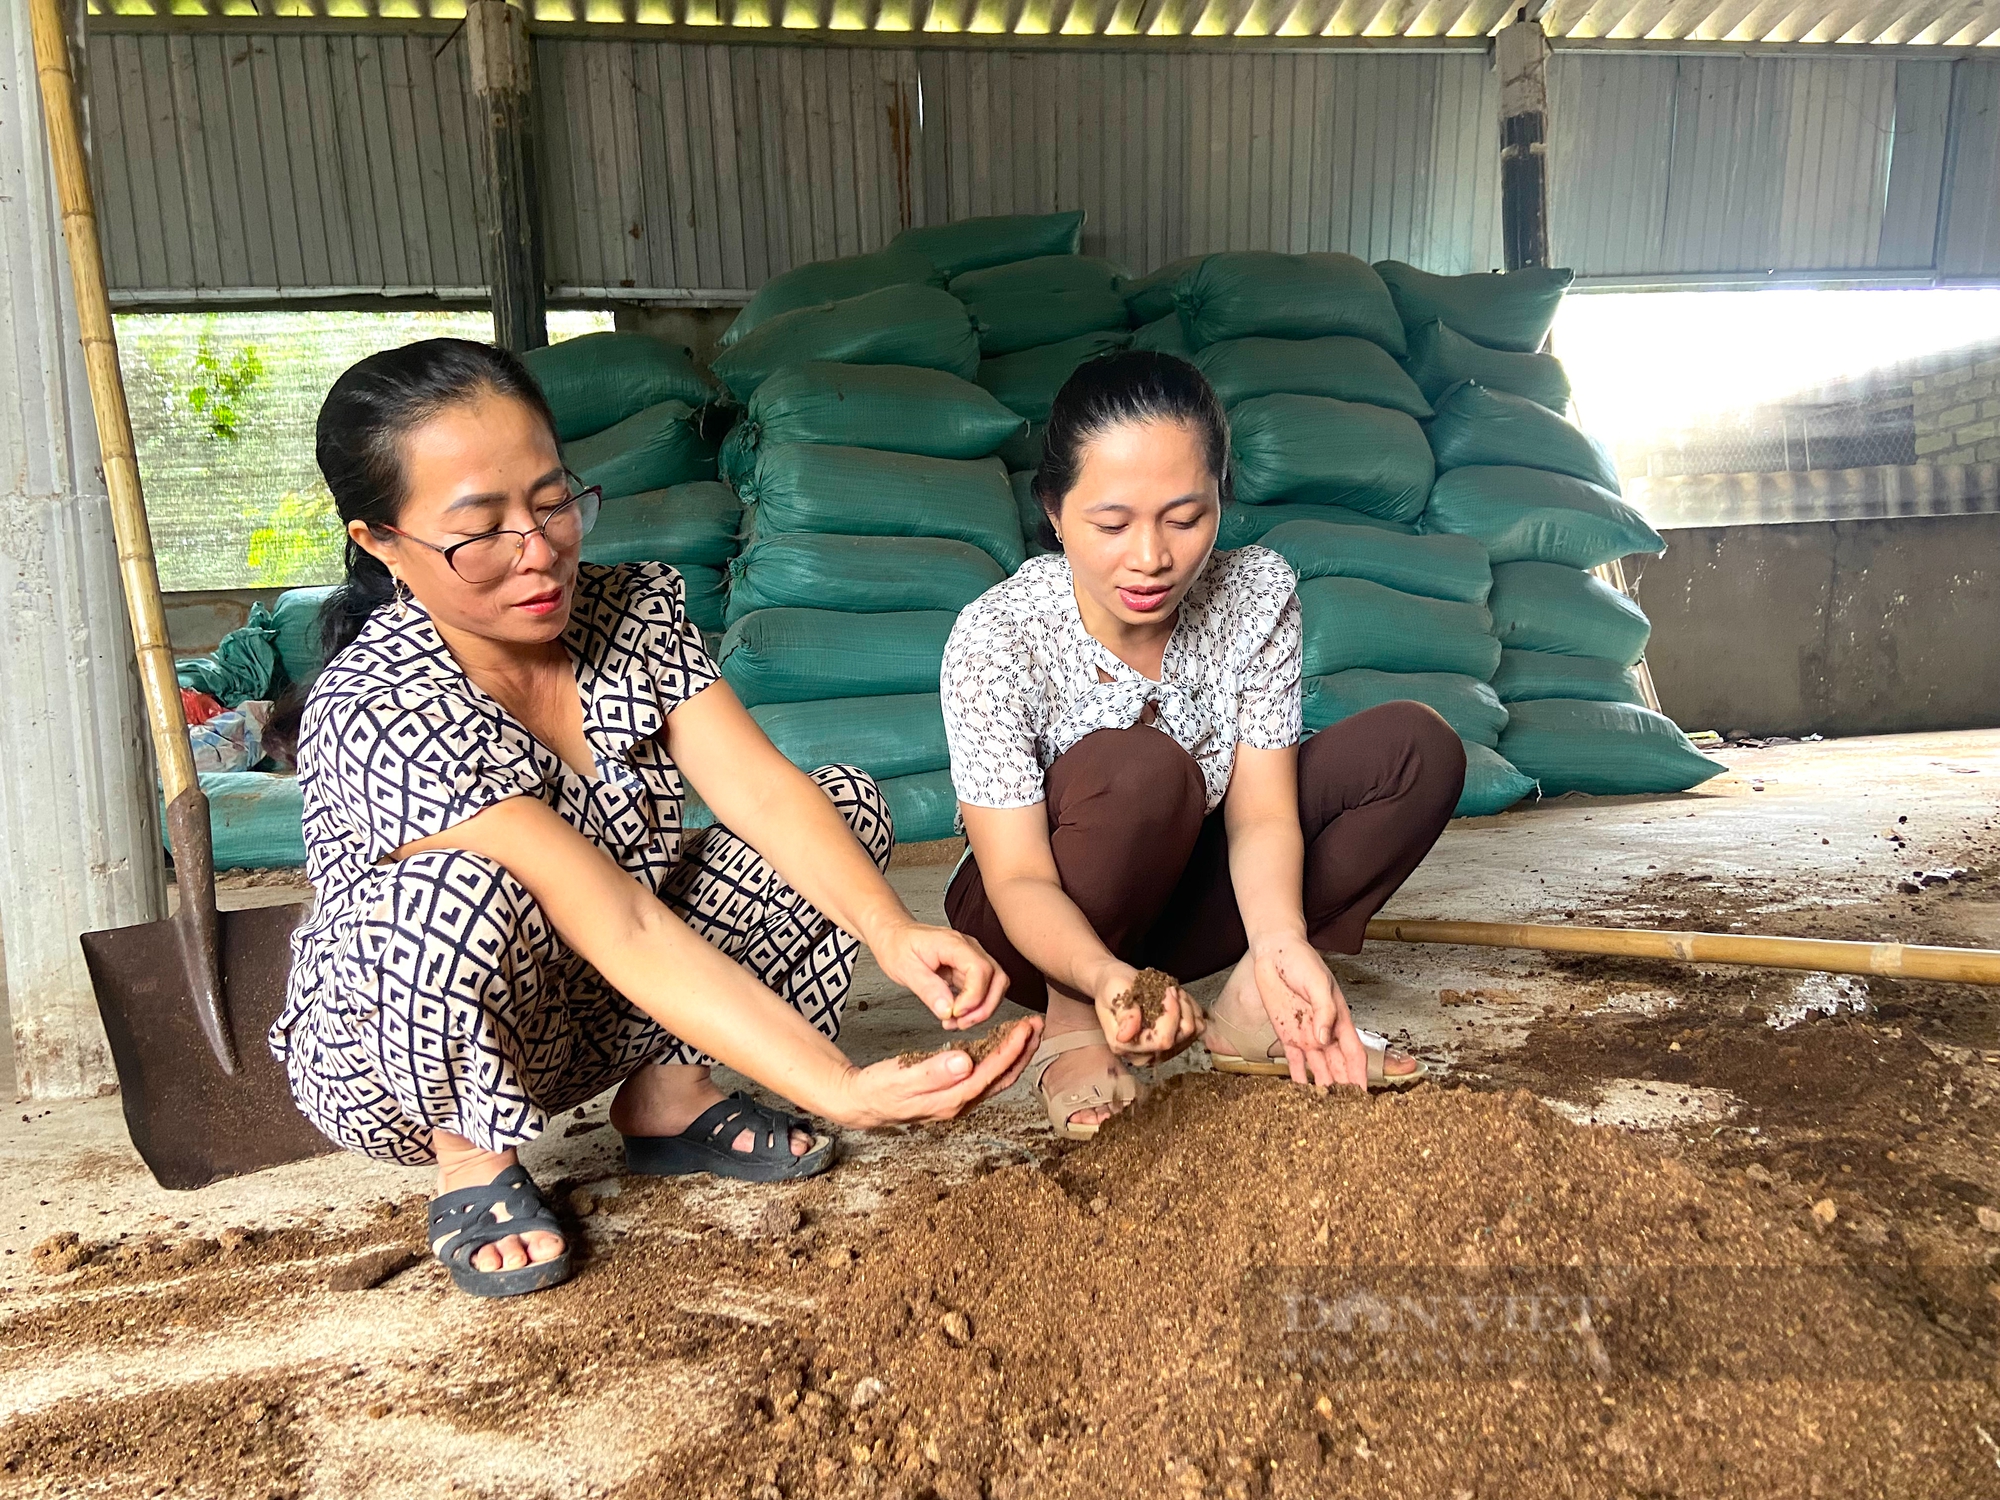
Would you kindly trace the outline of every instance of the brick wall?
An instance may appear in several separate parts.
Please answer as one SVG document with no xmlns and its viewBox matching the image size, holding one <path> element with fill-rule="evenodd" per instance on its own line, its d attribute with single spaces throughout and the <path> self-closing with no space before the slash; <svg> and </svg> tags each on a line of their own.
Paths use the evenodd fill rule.
<svg viewBox="0 0 2000 1500">
<path fill-rule="evenodd" d="M 1917 461 L 1932 464 L 1968 464 L 2000 461 L 2000 346 L 1988 344 L 1954 352 L 1953 363 L 1929 370 L 1911 380 Z"/>
</svg>

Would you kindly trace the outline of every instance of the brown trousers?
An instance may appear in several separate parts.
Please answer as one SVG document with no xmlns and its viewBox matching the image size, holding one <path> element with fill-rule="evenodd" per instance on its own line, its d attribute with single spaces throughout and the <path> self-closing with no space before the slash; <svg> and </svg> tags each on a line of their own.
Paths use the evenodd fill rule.
<svg viewBox="0 0 2000 1500">
<path fill-rule="evenodd" d="M 1248 949 L 1228 867 L 1227 837 L 1221 810 L 1206 816 L 1204 780 L 1193 758 L 1165 733 L 1148 725 L 1090 733 L 1051 765 L 1045 781 L 1051 844 L 1062 887 L 1111 951 L 1135 966 L 1154 966 L 1188 982 L 1234 965 Z M 1311 941 L 1322 951 L 1359 952 L 1367 924 L 1429 852 L 1451 815 L 1462 788 L 1466 761 L 1460 740 L 1435 710 L 1402 700 L 1364 711 L 1315 734 L 1300 747 L 1299 806 L 1305 845 L 1304 912 Z M 977 939 L 1010 975 L 1009 999 L 1034 1010 L 1047 1009 L 1046 981 L 1009 940 L 986 895 L 975 858 L 967 860 L 947 890 L 945 908 L 952 927 Z"/>
</svg>

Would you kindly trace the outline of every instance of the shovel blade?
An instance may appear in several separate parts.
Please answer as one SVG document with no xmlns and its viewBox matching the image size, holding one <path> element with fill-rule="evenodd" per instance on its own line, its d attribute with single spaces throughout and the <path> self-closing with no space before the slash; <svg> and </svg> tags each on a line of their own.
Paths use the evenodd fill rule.
<svg viewBox="0 0 2000 1500">
<path fill-rule="evenodd" d="M 289 969 L 291 934 L 307 907 L 293 904 L 220 913 L 220 952 L 223 998 L 240 1065 L 234 1076 L 223 1073 L 199 1024 L 176 925 L 168 920 L 82 935 L 82 944 L 121 1086 L 123 1110 L 131 1138 L 158 1184 L 169 1189 L 195 1189 L 218 1180 L 333 1151 L 337 1148 L 297 1111 L 284 1072 L 270 1053 L 264 1036 L 283 1005 Z"/>
</svg>

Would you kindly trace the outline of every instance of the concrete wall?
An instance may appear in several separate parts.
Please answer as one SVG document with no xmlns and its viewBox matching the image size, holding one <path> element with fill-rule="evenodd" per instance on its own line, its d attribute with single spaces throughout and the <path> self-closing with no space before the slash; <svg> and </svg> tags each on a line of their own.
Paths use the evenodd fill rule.
<svg viewBox="0 0 2000 1500">
<path fill-rule="evenodd" d="M 1644 560 L 1636 595 L 1655 626 L 1648 658 L 1663 707 L 1683 728 L 1759 734 L 1840 735 L 2000 726 L 2000 514 L 1984 514 L 1681 529 L 1665 532 L 1670 548 L 1662 558 Z"/>
</svg>

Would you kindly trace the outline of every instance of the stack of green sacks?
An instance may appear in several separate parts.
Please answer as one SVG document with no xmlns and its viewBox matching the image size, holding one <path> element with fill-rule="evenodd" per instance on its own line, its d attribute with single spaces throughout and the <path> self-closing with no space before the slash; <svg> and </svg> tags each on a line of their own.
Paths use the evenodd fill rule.
<svg viewBox="0 0 2000 1500">
<path fill-rule="evenodd" d="M 723 445 L 722 470 L 747 507 L 750 544 L 731 564 L 727 632 L 718 650 L 723 675 L 779 749 L 802 769 L 835 762 L 859 765 L 882 785 L 901 843 L 950 837 L 956 812 L 937 690 L 944 644 L 959 610 L 1019 566 L 1024 554 L 1005 468 L 992 454 L 1026 425 L 978 386 L 951 369 L 807 360 L 763 377 L 749 395 L 745 414 Z M 961 306 L 959 324 L 970 338 L 972 324 Z"/>
<path fill-rule="evenodd" d="M 583 336 L 529 352 L 522 357 L 550 403 L 566 465 L 584 484 L 601 486 L 605 497 L 598 526 L 586 543 L 584 558 L 597 562 L 663 561 L 683 574 L 692 618 L 707 632 L 722 628 L 723 582 L 720 569 L 734 550 L 733 501 L 715 483 L 715 454 L 703 431 L 706 412 L 720 393 L 684 349 L 638 333 L 616 332 Z"/>
<path fill-rule="evenodd" d="M 1410 373 L 1433 398 L 1435 413 L 1427 428 L 1439 472 L 1420 526 L 1426 534 L 1477 540 L 1492 559 L 1492 631 L 1504 649 L 1491 686 L 1509 714 L 1498 750 L 1550 794 L 1658 793 L 1685 790 L 1720 772 L 1669 719 L 1647 707 L 1634 672 L 1646 649 L 1651 626 L 1636 602 L 1589 571 L 1627 555 L 1660 553 L 1665 541 L 1621 496 L 1619 478 L 1609 453 L 1564 417 L 1569 387 L 1555 356 L 1540 351 L 1570 272 L 1534 269 L 1499 275 L 1436 277 L 1395 262 L 1378 265 L 1408 326 Z"/>
<path fill-rule="evenodd" d="M 1142 326 L 1134 343 L 1184 356 L 1203 371 L 1230 415 L 1235 504 L 1224 516 L 1217 545 L 1230 549 L 1258 541 L 1283 555 L 1298 575 L 1304 627 L 1304 726 L 1311 733 L 1381 703 L 1401 699 L 1425 702 L 1442 714 L 1467 745 L 1468 775 L 1460 815 L 1494 813 L 1532 791 L 1533 784 L 1496 751 L 1508 714 L 1489 685 L 1500 655 L 1487 605 L 1493 582 L 1484 547 L 1466 538 L 1418 535 L 1435 468 L 1422 425 L 1432 407 L 1401 363 L 1408 346 L 1389 288 L 1367 264 L 1343 254 L 1222 253 L 1168 267 L 1130 288 L 1127 306 Z"/>
</svg>

